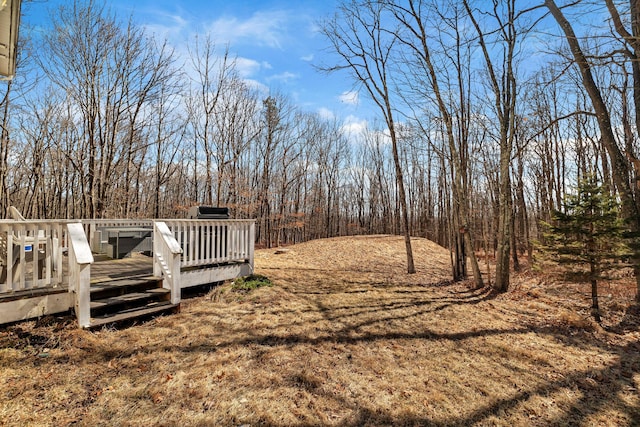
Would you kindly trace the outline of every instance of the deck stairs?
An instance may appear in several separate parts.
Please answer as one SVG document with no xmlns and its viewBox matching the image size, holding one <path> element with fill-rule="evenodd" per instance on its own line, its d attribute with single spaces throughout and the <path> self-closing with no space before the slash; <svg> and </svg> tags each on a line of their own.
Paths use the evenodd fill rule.
<svg viewBox="0 0 640 427">
<path fill-rule="evenodd" d="M 151 276 L 138 276 L 93 283 L 90 287 L 91 303 L 90 301 L 91 316 L 89 328 L 98 328 L 108 325 L 141 319 L 179 311 L 179 304 L 170 304 L 170 291 L 162 286 L 162 278 Z"/>
</svg>

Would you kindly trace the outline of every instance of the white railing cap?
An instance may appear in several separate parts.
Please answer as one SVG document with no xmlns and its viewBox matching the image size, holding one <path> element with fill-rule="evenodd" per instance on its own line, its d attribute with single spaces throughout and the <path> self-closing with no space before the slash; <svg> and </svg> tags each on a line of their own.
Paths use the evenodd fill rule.
<svg viewBox="0 0 640 427">
<path fill-rule="evenodd" d="M 77 264 L 90 264 L 94 262 L 93 254 L 92 253 L 83 228 L 81 223 L 77 222 L 75 223 L 71 223 L 67 225 L 69 240 L 75 254 Z"/>
</svg>

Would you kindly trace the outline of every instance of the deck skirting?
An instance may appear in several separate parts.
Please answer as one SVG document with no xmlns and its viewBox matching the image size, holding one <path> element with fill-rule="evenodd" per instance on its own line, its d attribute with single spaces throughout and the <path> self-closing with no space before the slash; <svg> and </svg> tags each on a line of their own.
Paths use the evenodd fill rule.
<svg viewBox="0 0 640 427">
<path fill-rule="evenodd" d="M 219 282 L 232 279 L 243 276 L 247 276 L 253 273 L 253 269 L 251 263 L 234 263 L 230 264 L 206 267 L 202 267 L 195 269 L 181 270 L 181 289 L 199 285 Z"/>
<path fill-rule="evenodd" d="M 23 295 L 19 297 L 0 300 L 0 324 L 10 323 L 23 320 L 70 311 L 69 310 L 73 305 L 72 295 L 66 289 L 53 292 L 50 289 L 48 293 L 41 293 L 35 296 Z"/>
</svg>

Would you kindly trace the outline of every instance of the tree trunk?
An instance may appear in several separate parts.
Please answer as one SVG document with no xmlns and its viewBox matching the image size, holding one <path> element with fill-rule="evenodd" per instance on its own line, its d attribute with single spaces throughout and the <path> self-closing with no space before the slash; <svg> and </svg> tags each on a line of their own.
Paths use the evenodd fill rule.
<svg viewBox="0 0 640 427">
<path fill-rule="evenodd" d="M 500 170 L 499 203 L 498 242 L 496 264 L 496 274 L 495 289 L 499 292 L 505 292 L 509 289 L 510 275 L 510 251 L 512 216 L 511 187 L 509 169 L 510 155 L 506 151 L 501 149 Z"/>
<path fill-rule="evenodd" d="M 12 83 L 10 79 L 7 84 L 7 89 L 3 100 L 0 105 L 3 105 L 3 109 L 2 122 L 0 126 L 0 218 L 5 218 L 6 216 L 9 205 L 7 182 L 8 166 L 9 142 L 9 134 L 8 130 L 9 120 L 9 112 L 10 96 Z"/>
<path fill-rule="evenodd" d="M 399 159 L 397 143 L 397 137 L 393 120 L 391 114 L 391 107 L 387 102 L 387 108 L 389 120 L 389 128 L 392 144 L 392 150 L 396 174 L 396 179 L 398 190 L 398 197 L 400 201 L 401 213 L 400 211 L 402 221 L 404 238 L 407 260 L 407 274 L 413 274 L 416 272 L 411 243 L 411 232 L 409 222 L 407 203 L 402 167 Z"/>
<path fill-rule="evenodd" d="M 591 313 L 595 320 L 599 323 L 601 323 L 600 308 L 599 310 L 598 291 L 597 280 L 595 277 L 595 267 L 593 262 L 590 267 L 591 269 L 591 273 L 592 277 L 591 282 L 591 296 L 592 300 Z"/>
</svg>

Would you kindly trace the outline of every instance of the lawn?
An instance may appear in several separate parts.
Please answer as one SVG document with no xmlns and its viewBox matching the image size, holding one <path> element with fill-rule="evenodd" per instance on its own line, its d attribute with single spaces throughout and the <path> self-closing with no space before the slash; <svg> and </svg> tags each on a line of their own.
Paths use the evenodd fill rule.
<svg viewBox="0 0 640 427">
<path fill-rule="evenodd" d="M 499 426 L 571 425 L 640 426 L 640 338 L 637 309 L 626 309 L 631 296 L 629 277 L 604 289 L 603 304 L 604 328 L 589 320 L 588 289 L 561 284 L 551 277 L 527 272 L 515 275 L 511 292 L 497 296 L 485 289 L 473 290 L 469 283 L 450 284 L 449 252 L 425 239 L 413 239 L 418 274 L 405 274 L 403 241 L 400 237 L 372 236 L 317 240 L 280 250 L 266 249 L 256 252 L 256 272 L 269 278 L 273 286 L 234 286 L 230 282 L 202 296 L 183 300 L 181 313 L 128 327 L 90 332 L 77 329 L 72 318 L 46 318 L 0 328 L 1 425 L 238 426 L 242 425 L 309 426 L 323 425 L 352 426 L 370 425 Z"/>
</svg>

